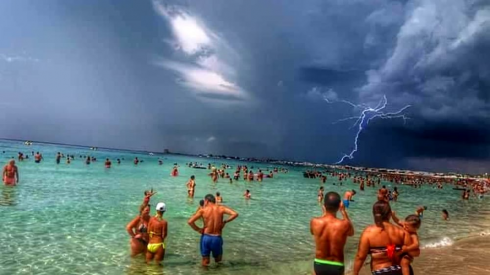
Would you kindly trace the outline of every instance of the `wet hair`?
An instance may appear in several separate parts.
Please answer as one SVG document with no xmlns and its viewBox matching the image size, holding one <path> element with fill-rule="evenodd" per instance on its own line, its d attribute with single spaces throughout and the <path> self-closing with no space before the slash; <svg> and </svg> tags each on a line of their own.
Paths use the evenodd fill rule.
<svg viewBox="0 0 490 275">
<path fill-rule="evenodd" d="M 419 216 L 418 215 L 410 214 L 412 215 L 408 215 L 405 219 L 405 222 L 409 224 L 414 226 L 416 229 L 420 228 L 421 224 L 421 220 Z"/>
<path fill-rule="evenodd" d="M 193 181 L 195 178 L 195 176 L 193 175 L 190 177 Z"/>
<path fill-rule="evenodd" d="M 250 192 L 247 188 L 246 192 L 249 193 Z"/>
<path fill-rule="evenodd" d="M 445 209 L 443 209 L 442 212 L 447 215 L 448 219 L 449 218 L 449 214 L 447 210 Z"/>
<path fill-rule="evenodd" d="M 353 194 L 356 194 L 356 191 L 352 189 Z"/>
<path fill-rule="evenodd" d="M 204 200 L 200 200 L 199 204 L 202 208 L 204 205 Z"/>
<path fill-rule="evenodd" d="M 220 196 L 220 192 L 216 192 L 216 195 L 219 196 Z"/>
<path fill-rule="evenodd" d="M 324 206 L 326 210 L 326 211 L 334 213 L 335 212 L 337 212 L 340 207 L 340 204 L 341 200 L 340 195 L 336 192 L 330 192 L 326 194 L 324 200 Z"/>
<path fill-rule="evenodd" d="M 215 203 L 216 202 L 215 197 L 211 194 L 207 194 L 204 199 L 212 203 Z"/>
<path fill-rule="evenodd" d="M 321 185 L 320 190 L 324 190 L 324 187 L 322 186 Z"/>
<path fill-rule="evenodd" d="M 373 210 L 372 208 L 375 223 L 378 227 L 382 227 L 383 220 L 384 221 L 389 221 L 392 212 L 389 203 L 383 200 L 378 200 L 373 206 Z"/>
<path fill-rule="evenodd" d="M 383 184 L 382 188 L 386 189 L 386 186 L 384 185 Z"/>
</svg>

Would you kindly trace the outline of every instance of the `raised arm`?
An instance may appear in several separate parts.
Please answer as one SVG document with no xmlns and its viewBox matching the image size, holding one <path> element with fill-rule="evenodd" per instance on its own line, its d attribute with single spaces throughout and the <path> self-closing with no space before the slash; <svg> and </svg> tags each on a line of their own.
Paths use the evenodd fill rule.
<svg viewBox="0 0 490 275">
<path fill-rule="evenodd" d="M 343 202 L 341 202 L 340 207 L 340 211 L 343 217 L 344 221 L 348 223 L 347 237 L 348 236 L 353 236 L 354 234 L 354 228 L 352 223 L 345 209 Z"/>
<path fill-rule="evenodd" d="M 225 224 L 230 222 L 237 218 L 239 214 L 230 208 L 226 207 L 221 207 L 224 209 L 224 213 L 230 216 L 228 219 L 224 221 Z"/>
<path fill-rule="evenodd" d="M 360 239 L 357 253 L 355 258 L 354 267 L 354 275 L 359 275 L 359 273 L 367 257 L 369 250 L 370 247 L 369 240 L 366 233 L 367 229 L 365 229 L 361 235 Z"/>
<path fill-rule="evenodd" d="M 134 234 L 133 228 L 135 228 L 136 227 L 138 222 L 139 222 L 140 217 L 139 216 L 135 218 L 132 221 L 127 224 L 126 229 L 128 233 L 131 237 L 135 237 L 135 232 Z"/>
<path fill-rule="evenodd" d="M 188 224 L 190 225 L 192 229 L 201 234 L 202 234 L 203 229 L 198 227 L 195 223 L 196 221 L 202 217 L 202 209 L 200 209 L 188 220 Z"/>
<path fill-rule="evenodd" d="M 403 225 L 400 221 L 398 217 L 396 215 L 395 211 L 392 211 L 392 220 L 398 225 L 403 227 Z"/>
</svg>

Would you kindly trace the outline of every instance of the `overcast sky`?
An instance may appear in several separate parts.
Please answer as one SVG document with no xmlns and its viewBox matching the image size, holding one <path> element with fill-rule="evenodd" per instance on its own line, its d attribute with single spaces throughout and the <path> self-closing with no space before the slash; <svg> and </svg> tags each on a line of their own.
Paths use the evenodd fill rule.
<svg viewBox="0 0 490 275">
<path fill-rule="evenodd" d="M 88 0 L 80 1 L 48 0 L 2 0 L 0 4 L 0 137 L 141 150 L 206 153 L 302 160 L 332 164 L 354 149 L 354 139 L 358 128 L 355 119 L 334 123 L 338 120 L 360 115 L 363 110 L 341 102 L 345 100 L 374 108 L 385 94 L 388 103 L 384 111 L 393 113 L 410 104 L 403 113 L 411 119 L 372 119 L 359 136 L 358 151 L 345 164 L 443 171 L 486 172 L 490 165 L 490 2 L 486 0 L 375 0 L 239 1 L 217 0 L 173 1 Z"/>
</svg>

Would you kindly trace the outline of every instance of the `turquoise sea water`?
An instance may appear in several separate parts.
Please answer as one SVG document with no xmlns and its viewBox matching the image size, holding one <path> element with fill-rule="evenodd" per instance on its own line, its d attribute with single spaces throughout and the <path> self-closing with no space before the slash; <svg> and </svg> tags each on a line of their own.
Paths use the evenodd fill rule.
<svg viewBox="0 0 490 275">
<path fill-rule="evenodd" d="M 20 152 L 41 151 L 46 159 L 38 165 L 32 159 L 18 163 L 21 181 L 17 187 L 0 187 L 0 274 L 285 274 L 311 274 L 314 245 L 309 229 L 309 219 L 322 213 L 316 199 L 317 191 L 320 185 L 320 179 L 304 179 L 301 173 L 303 168 L 291 167 L 288 174 L 278 173 L 274 179 L 265 178 L 263 183 L 238 181 L 231 184 L 224 178 L 214 185 L 206 174 L 210 171 L 187 168 L 185 162 L 214 163 L 227 163 L 234 167 L 227 171 L 232 175 L 238 162 L 221 160 L 164 155 L 164 166 L 157 165 L 159 157 L 118 151 L 92 151 L 87 148 L 36 144 L 28 147 L 19 142 L 0 141 L 1 163 Z M 421 190 L 399 185 L 401 195 L 398 202 L 391 205 L 401 218 L 413 212 L 416 206 L 425 205 L 430 208 L 425 212 L 420 235 L 423 246 L 449 245 L 451 240 L 479 234 L 489 228 L 490 205 L 487 200 L 460 201 L 460 191 L 453 191 L 451 186 L 439 191 L 425 185 Z M 126 224 L 138 214 L 138 208 L 143 198 L 143 191 L 151 186 L 159 193 L 150 199 L 153 206 L 159 201 L 165 201 L 168 209 L 164 216 L 169 222 L 166 257 L 163 268 L 145 265 L 142 256 L 132 260 L 129 256 L 129 237 L 125 230 Z M 241 216 L 226 226 L 224 234 L 224 265 L 206 270 L 200 268 L 199 235 L 187 225 L 187 220 L 196 210 L 199 201 L 205 194 L 220 191 L 227 205 L 235 209 Z M 346 248 L 347 265 L 352 262 L 360 233 L 364 227 L 372 222 L 371 208 L 377 188 L 366 188 L 365 192 L 358 192 L 348 211 L 355 227 L 355 236 L 349 239 Z M 349 189 L 359 189 L 350 180 L 341 186 L 333 185 L 338 180 L 329 177 L 324 189 L 341 193 Z M 194 201 L 187 200 L 185 184 L 191 175 L 196 175 L 196 192 Z M 60 165 L 55 165 L 55 154 L 59 151 L 77 156 L 69 166 L 63 159 Z M 94 155 L 98 161 L 87 166 L 79 155 Z M 450 212 L 451 221 L 441 222 L 440 212 L 444 207 Z M 180 163 L 179 177 L 169 177 L 174 162 Z M 105 170 L 103 162 L 107 156 L 113 160 L 113 167 Z M 242 196 L 245 189 L 251 190 L 253 200 L 245 201 Z M 266 169 L 268 164 L 247 163 L 249 167 Z M 136 156 L 145 162 L 135 167 L 132 161 Z M 126 158 L 120 166 L 115 163 L 115 158 Z"/>
</svg>

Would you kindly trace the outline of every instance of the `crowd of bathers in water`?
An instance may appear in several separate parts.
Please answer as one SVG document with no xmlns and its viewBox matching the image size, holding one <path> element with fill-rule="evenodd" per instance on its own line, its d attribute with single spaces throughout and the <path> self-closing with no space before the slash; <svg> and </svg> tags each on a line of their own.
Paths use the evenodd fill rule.
<svg viewBox="0 0 490 275">
<path fill-rule="evenodd" d="M 354 228 L 346 211 L 358 191 L 352 190 L 345 191 L 343 198 L 337 193 L 331 192 L 324 195 L 324 185 L 329 177 L 339 180 L 335 184 L 342 185 L 342 182 L 349 180 L 358 185 L 360 193 L 367 187 L 375 188 L 380 186 L 382 181 L 419 188 L 424 184 L 440 189 L 453 185 L 453 189 L 463 191 L 462 199 L 468 200 L 472 194 L 480 199 L 488 190 L 488 182 L 477 179 L 412 175 L 404 175 L 393 173 L 357 172 L 349 171 L 327 170 L 321 171 L 309 170 L 303 173 L 304 177 L 314 179 L 319 178 L 321 185 L 318 192 L 318 201 L 322 204 L 323 216 L 312 219 L 310 226 L 316 245 L 315 259 L 313 265 L 316 274 L 344 274 L 344 246 L 348 237 L 354 235 Z M 400 194 L 396 185 L 391 191 L 383 185 L 378 191 L 373 208 L 374 224 L 365 228 L 361 236 L 354 266 L 354 274 L 358 274 L 367 256 L 371 254 L 371 268 L 373 274 L 414 274 L 410 264 L 420 253 L 417 231 L 421 226 L 424 213 L 428 208 L 424 206 L 417 207 L 414 214 L 408 216 L 402 222 L 390 206 L 390 202 L 396 202 Z M 156 203 L 156 216 L 151 216 L 150 198 L 158 192 L 151 189 L 144 191 L 144 198 L 137 216 L 129 222 L 126 229 L 131 238 L 130 243 L 132 257 L 144 253 L 147 263 L 154 261 L 159 264 L 163 261 L 165 253 L 165 240 L 167 236 L 167 222 L 163 217 L 167 207 L 164 202 Z M 221 262 L 223 253 L 222 231 L 227 223 L 232 221 L 239 216 L 233 209 L 222 204 L 224 199 L 220 192 L 206 195 L 187 223 L 200 235 L 200 247 L 203 266 L 209 266 L 211 254 L 217 263 Z M 186 164 L 189 168 L 206 169 L 210 170 L 209 176 L 211 181 L 216 183 L 219 178 L 229 180 L 261 181 L 265 178 L 274 178 L 274 174 L 290 172 L 285 168 L 256 168 L 257 173 L 253 172 L 254 166 L 238 165 L 232 177 L 226 170 L 233 168 L 226 164 L 216 167 L 210 164 L 206 166 L 195 162 Z M 4 167 L 2 177 L 5 185 L 15 186 L 19 181 L 19 171 L 13 158 Z M 195 176 L 191 176 L 186 184 L 188 197 L 193 199 L 196 187 Z M 60 164 L 63 158 L 68 165 L 75 160 L 75 155 L 65 155 L 59 152 L 55 155 L 55 163 Z M 44 160 L 43 155 L 38 152 L 30 152 L 36 164 Z M 95 157 L 80 155 L 87 165 L 98 161 Z M 16 160 L 21 161 L 29 160 L 29 155 L 19 152 Z M 443 220 L 449 220 L 449 212 L 443 208 L 441 214 Z M 178 164 L 174 163 L 171 174 L 178 177 Z M 112 162 L 108 157 L 104 163 L 105 168 L 111 168 Z M 244 199 L 251 199 L 250 189 L 243 194 Z M 135 157 L 132 164 L 137 165 L 144 161 Z M 200 229 L 196 224 L 197 220 L 202 220 L 203 225 Z M 342 220 L 335 217 L 338 210 L 342 214 Z M 157 162 L 162 165 L 163 161 L 160 157 Z M 115 161 L 120 164 L 124 157 Z"/>
</svg>

